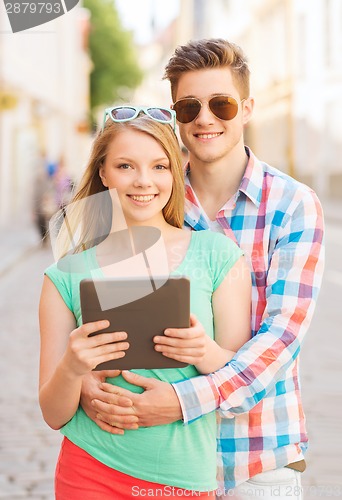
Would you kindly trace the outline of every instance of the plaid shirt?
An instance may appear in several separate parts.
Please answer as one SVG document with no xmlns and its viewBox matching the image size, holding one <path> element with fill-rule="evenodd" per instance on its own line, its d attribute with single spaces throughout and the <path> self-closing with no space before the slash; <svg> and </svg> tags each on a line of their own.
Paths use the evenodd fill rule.
<svg viewBox="0 0 342 500">
<path fill-rule="evenodd" d="M 218 471 L 219 489 L 230 489 L 261 472 L 274 469 L 302 459 L 307 446 L 307 437 L 301 399 L 298 369 L 298 356 L 303 339 L 312 318 L 321 282 L 324 264 L 323 235 L 323 218 L 321 206 L 315 194 L 311 189 L 279 171 L 260 161 L 246 148 L 249 160 L 238 192 L 217 214 L 218 229 L 237 242 L 244 252 L 251 269 L 252 279 L 252 337 L 225 367 L 214 373 L 173 384 L 181 403 L 185 425 L 218 408 Z M 195 230 L 205 230 L 209 228 L 209 221 L 186 177 L 186 205 L 185 226 Z"/>
</svg>

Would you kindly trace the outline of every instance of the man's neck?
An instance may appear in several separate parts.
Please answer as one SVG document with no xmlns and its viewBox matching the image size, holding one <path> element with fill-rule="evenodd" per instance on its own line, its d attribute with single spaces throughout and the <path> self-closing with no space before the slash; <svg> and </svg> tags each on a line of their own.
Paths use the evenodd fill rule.
<svg viewBox="0 0 342 500">
<path fill-rule="evenodd" d="M 190 155 L 190 170 L 191 168 L 190 179 L 191 185 L 195 192 L 204 210 L 211 220 L 215 219 L 217 213 L 224 204 L 237 192 L 244 174 L 248 161 L 248 157 L 244 148 L 238 152 L 234 151 L 231 155 L 221 159 L 216 162 L 208 163 L 202 162 Z"/>
</svg>

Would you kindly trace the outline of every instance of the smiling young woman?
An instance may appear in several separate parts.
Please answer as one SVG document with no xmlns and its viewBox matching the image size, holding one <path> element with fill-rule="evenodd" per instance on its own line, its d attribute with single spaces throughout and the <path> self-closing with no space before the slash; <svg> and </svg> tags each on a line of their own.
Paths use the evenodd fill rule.
<svg viewBox="0 0 342 500">
<path fill-rule="evenodd" d="M 113 232 L 122 229 L 122 213 L 128 233 L 132 226 L 150 226 L 158 228 L 166 248 L 170 276 L 187 276 L 190 281 L 190 328 L 169 328 L 161 335 L 154 337 L 155 349 L 163 355 L 187 363 L 185 368 L 142 370 L 152 383 L 171 382 L 190 379 L 201 373 L 208 373 L 222 367 L 233 357 L 235 350 L 250 338 L 250 274 L 238 245 L 223 235 L 206 232 L 190 232 L 182 229 L 184 209 L 184 175 L 181 165 L 179 145 L 171 124 L 173 112 L 151 115 L 150 109 L 129 106 L 113 116 L 111 110 L 103 129 L 95 139 L 90 160 L 73 203 L 70 218 L 67 211 L 60 231 L 62 243 L 69 237 L 75 243 L 73 251 L 46 270 L 40 304 L 41 351 L 40 374 L 40 403 L 45 420 L 53 429 L 60 429 L 65 437 L 56 469 L 56 500 L 129 499 L 137 489 L 154 492 L 158 498 L 176 498 L 180 496 L 213 497 L 216 486 L 216 420 L 214 412 L 190 426 L 184 426 L 180 420 L 171 424 L 137 429 L 137 418 L 130 414 L 130 430 L 105 433 L 79 406 L 82 383 L 95 366 L 108 360 L 122 358 L 130 347 L 126 331 L 89 335 L 109 326 L 104 314 L 104 321 L 82 324 L 79 287 L 82 279 L 103 276 L 116 250 Z M 113 377 L 105 379 L 113 390 L 137 389 L 126 381 L 123 374 Z M 177 397 L 173 391 L 167 398 Z M 131 254 L 123 255 L 128 261 Z"/>
</svg>

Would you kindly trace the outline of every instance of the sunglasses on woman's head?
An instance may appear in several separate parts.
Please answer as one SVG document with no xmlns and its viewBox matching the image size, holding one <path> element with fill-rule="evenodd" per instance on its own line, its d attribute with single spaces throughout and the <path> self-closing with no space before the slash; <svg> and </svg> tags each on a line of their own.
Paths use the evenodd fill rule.
<svg viewBox="0 0 342 500">
<path fill-rule="evenodd" d="M 141 112 L 145 113 L 151 119 L 160 123 L 169 124 L 173 125 L 173 129 L 175 132 L 176 124 L 176 114 L 174 110 L 166 108 L 158 107 L 150 107 L 132 106 L 125 105 L 121 106 L 116 106 L 109 108 L 105 109 L 102 130 L 103 131 L 107 117 L 108 116 L 115 122 L 124 122 L 128 121 L 133 120 L 138 117 Z"/>
<path fill-rule="evenodd" d="M 208 104 L 210 111 L 219 119 L 228 121 L 233 119 L 237 115 L 238 109 L 238 103 L 236 99 L 228 95 L 218 95 L 209 99 Z M 199 114 L 203 104 L 199 99 L 192 97 L 180 99 L 173 104 L 172 108 L 176 113 L 176 117 L 179 122 L 184 124 L 193 121 Z M 243 99 L 239 102 L 243 102 L 246 99 Z"/>
</svg>

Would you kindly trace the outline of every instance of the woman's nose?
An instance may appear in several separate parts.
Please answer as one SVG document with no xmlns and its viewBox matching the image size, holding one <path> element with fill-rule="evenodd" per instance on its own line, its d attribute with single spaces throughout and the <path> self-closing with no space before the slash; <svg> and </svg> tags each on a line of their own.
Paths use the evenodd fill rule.
<svg viewBox="0 0 342 500">
<path fill-rule="evenodd" d="M 136 186 L 143 187 L 152 185 L 152 181 L 150 176 L 147 171 L 139 171 L 134 181 L 134 185 Z"/>
</svg>

